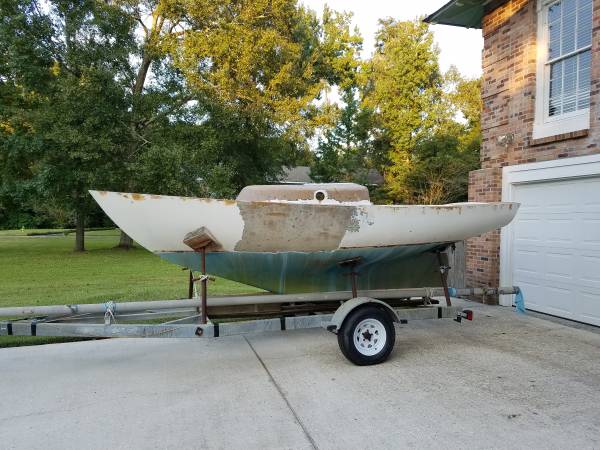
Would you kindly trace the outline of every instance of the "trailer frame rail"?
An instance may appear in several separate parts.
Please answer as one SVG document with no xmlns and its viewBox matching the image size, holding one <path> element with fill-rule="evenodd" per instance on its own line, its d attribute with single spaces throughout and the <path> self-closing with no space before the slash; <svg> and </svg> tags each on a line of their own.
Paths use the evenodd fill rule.
<svg viewBox="0 0 600 450">
<path fill-rule="evenodd" d="M 199 322 L 200 314 L 193 315 L 160 324 L 94 323 L 70 323 L 69 318 L 44 320 L 45 319 L 29 319 L 0 322 L 0 335 L 25 336 L 52 336 L 94 338 L 129 337 L 155 337 L 186 338 L 230 336 L 253 333 L 327 327 L 334 314 L 319 314 L 228 322 L 213 322 L 209 320 L 205 325 Z M 405 323 L 409 320 L 417 320 L 455 318 L 463 311 L 463 307 L 431 305 L 411 308 L 404 307 L 394 308 L 400 323 Z M 99 317 L 88 317 L 90 321 Z M 151 317 L 151 313 L 144 316 Z"/>
</svg>

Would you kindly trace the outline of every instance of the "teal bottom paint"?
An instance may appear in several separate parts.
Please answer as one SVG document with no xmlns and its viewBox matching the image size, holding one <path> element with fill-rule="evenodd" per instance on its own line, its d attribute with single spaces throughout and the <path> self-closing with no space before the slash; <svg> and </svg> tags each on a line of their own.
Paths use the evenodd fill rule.
<svg viewBox="0 0 600 450">
<path fill-rule="evenodd" d="M 328 252 L 313 252 L 309 253 L 297 252 L 275 253 L 241 252 L 223 252 L 207 253 L 206 260 L 208 273 L 277 293 L 323 292 L 345 290 L 351 290 L 351 281 L 348 275 L 349 267 L 339 267 L 339 261 L 361 256 L 362 260 L 358 268 L 358 290 L 440 286 L 440 276 L 436 250 L 445 248 L 448 243 L 435 243 L 381 248 L 347 249 Z M 196 271 L 200 270 L 200 254 L 191 252 L 165 252 L 158 255 L 169 261 Z"/>
</svg>

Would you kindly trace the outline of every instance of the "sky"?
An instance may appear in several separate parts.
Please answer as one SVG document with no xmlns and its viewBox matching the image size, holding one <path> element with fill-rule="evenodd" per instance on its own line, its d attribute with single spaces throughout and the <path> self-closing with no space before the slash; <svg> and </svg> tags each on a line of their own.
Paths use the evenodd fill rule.
<svg viewBox="0 0 600 450">
<path fill-rule="evenodd" d="M 321 14 L 324 4 L 335 10 L 353 12 L 353 24 L 358 27 L 363 38 L 363 58 L 370 56 L 373 48 L 378 19 L 386 17 L 391 17 L 398 20 L 410 20 L 432 13 L 448 1 L 446 0 L 301 0 L 302 3 Z M 443 25 L 435 25 L 431 27 L 440 51 L 440 65 L 442 70 L 447 70 L 451 65 L 455 65 L 463 75 L 470 77 L 477 77 L 481 75 L 481 52 L 483 45 L 481 30 L 469 29 Z"/>
</svg>

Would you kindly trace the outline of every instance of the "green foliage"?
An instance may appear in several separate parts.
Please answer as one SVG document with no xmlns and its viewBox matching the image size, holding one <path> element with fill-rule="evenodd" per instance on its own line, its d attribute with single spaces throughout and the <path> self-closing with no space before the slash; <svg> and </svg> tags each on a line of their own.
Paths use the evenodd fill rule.
<svg viewBox="0 0 600 450">
<path fill-rule="evenodd" d="M 479 168 L 481 96 L 480 91 L 480 79 L 464 79 L 453 66 L 444 76 L 444 102 L 446 114 L 428 136 L 421 139 L 411 151 L 410 171 L 403 180 L 407 193 L 406 200 L 411 203 L 440 204 L 467 200 L 468 182 L 468 173 Z"/>
<path fill-rule="evenodd" d="M 380 21 L 380 28 L 376 36 L 376 49 L 372 59 L 365 64 L 364 77 L 364 103 L 373 110 L 376 127 L 389 143 L 390 150 L 388 156 L 391 164 L 386 171 L 386 180 L 392 195 L 400 195 L 403 189 L 396 184 L 405 171 L 410 151 L 417 141 L 434 129 L 444 111 L 441 106 L 443 94 L 441 76 L 438 65 L 438 51 L 433 42 L 433 36 L 426 24 L 420 21 L 402 22 L 387 19 Z"/>
<path fill-rule="evenodd" d="M 438 53 L 427 25 L 419 21 L 401 22 L 388 19 L 380 22 L 375 54 L 365 63 L 355 79 L 359 87 L 346 89 L 342 95 L 343 106 L 338 113 L 334 126 L 325 129 L 312 164 L 311 176 L 317 181 L 351 181 L 365 184 L 367 169 L 374 168 L 385 174 L 385 185 L 372 193 L 377 202 L 426 203 L 440 203 L 465 200 L 467 195 L 468 172 L 478 167 L 481 101 L 479 80 L 465 80 L 454 67 L 442 75 L 438 66 Z"/>
<path fill-rule="evenodd" d="M 230 109 L 235 109 L 252 118 L 263 117 L 276 123 L 294 133 L 304 130 L 317 111 L 312 102 L 326 86 L 345 82 L 357 65 L 356 55 L 360 45 L 360 39 L 349 31 L 350 16 L 325 9 L 322 24 L 313 11 L 298 6 L 296 0 L 258 0 L 250 2 L 237 0 L 222 0 L 218 2 L 205 0 L 192 2 L 186 8 L 186 20 L 189 25 L 165 42 L 165 47 L 173 57 L 176 66 L 184 72 L 191 87 Z"/>
<path fill-rule="evenodd" d="M 434 136 L 421 140 L 413 149 L 411 153 L 411 170 L 404 179 L 404 184 L 407 191 L 411 193 L 409 203 L 426 204 L 441 204 L 467 200 L 468 176 L 469 171 L 477 169 L 479 165 L 479 145 L 472 145 L 462 149 L 457 135 L 449 135 L 435 134 Z"/>
<path fill-rule="evenodd" d="M 218 105 L 202 105 L 203 112 L 198 111 L 197 115 L 204 115 L 207 119 L 200 124 L 176 123 L 164 129 L 160 136 L 148 135 L 151 142 L 139 161 L 137 176 L 142 185 L 153 186 L 156 191 L 166 194 L 229 198 L 235 197 L 241 188 L 249 184 L 258 184 L 277 179 L 284 165 L 292 163 L 301 153 L 296 142 L 285 137 L 275 127 L 265 123 L 256 123 L 236 110 L 230 110 Z"/>
<path fill-rule="evenodd" d="M 368 109 L 361 108 L 358 98 L 358 91 L 351 87 L 343 91 L 341 98 L 345 105 L 339 112 L 339 117 L 334 127 L 326 129 L 323 136 L 319 139 L 317 151 L 311 169 L 311 178 L 319 182 L 354 182 L 362 184 L 368 184 L 367 176 L 369 169 L 373 168 L 373 163 L 376 159 L 373 153 L 374 146 L 370 134 L 372 115 Z"/>
<path fill-rule="evenodd" d="M 18 201 L 25 203 L 33 211 L 47 211 L 58 206 L 68 214 L 77 215 L 82 221 L 91 205 L 87 190 L 93 186 L 108 184 L 111 164 L 118 157 L 123 133 L 122 124 L 127 113 L 127 101 L 123 84 L 117 79 L 127 69 L 128 45 L 132 37 L 131 24 L 115 10 L 103 3 L 89 0 L 75 1 L 56 0 L 45 4 L 49 11 L 43 14 L 35 1 L 22 2 L 16 5 L 4 1 L 1 5 L 4 19 L 0 26 L 0 33 L 5 43 L 2 50 L 10 64 L 2 65 L 2 84 L 11 107 L 2 110 L 3 131 L 0 135 L 0 145 L 3 176 L 2 189 L 4 204 L 15 205 L 15 193 L 23 193 Z"/>
<path fill-rule="evenodd" d="M 331 181 L 362 181 L 357 175 L 371 167 L 379 169 L 385 175 L 384 187 L 375 193 L 378 201 L 409 203 L 440 203 L 465 200 L 467 196 L 468 172 L 478 167 L 480 135 L 480 80 L 465 80 L 454 67 L 444 74 L 439 71 L 438 52 L 428 26 L 420 21 L 402 22 L 387 19 L 381 21 L 374 56 L 365 62 L 357 77 L 361 102 L 357 103 L 354 95 L 343 95 L 344 106 L 335 125 L 325 131 L 319 145 L 311 173 L 316 180 Z"/>
</svg>

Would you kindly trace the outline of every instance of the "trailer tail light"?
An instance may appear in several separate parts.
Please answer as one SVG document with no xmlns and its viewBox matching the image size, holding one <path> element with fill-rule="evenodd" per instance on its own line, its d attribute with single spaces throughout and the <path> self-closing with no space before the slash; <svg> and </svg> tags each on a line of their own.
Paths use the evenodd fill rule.
<svg viewBox="0 0 600 450">
<path fill-rule="evenodd" d="M 465 309 L 458 313 L 456 318 L 454 320 L 459 323 L 464 319 L 471 321 L 473 320 L 473 311 L 471 310 Z"/>
</svg>

